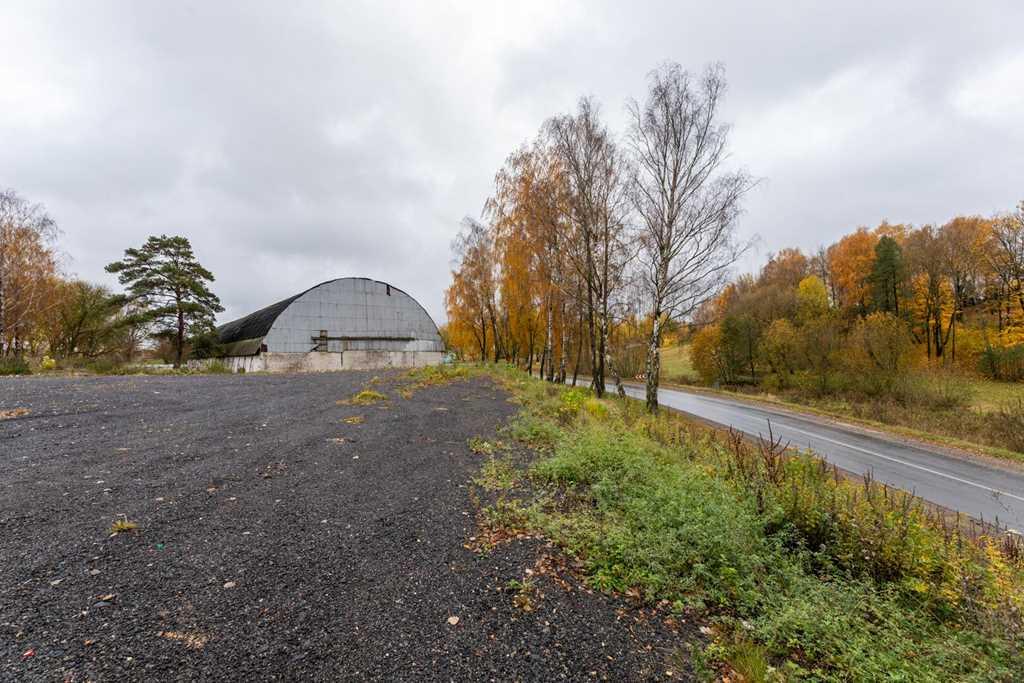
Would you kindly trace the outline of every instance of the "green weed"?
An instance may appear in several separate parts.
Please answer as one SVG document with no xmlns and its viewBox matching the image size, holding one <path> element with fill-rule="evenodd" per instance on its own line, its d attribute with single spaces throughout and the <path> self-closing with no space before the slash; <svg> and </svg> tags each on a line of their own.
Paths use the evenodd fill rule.
<svg viewBox="0 0 1024 683">
<path fill-rule="evenodd" d="M 370 405 L 387 400 L 385 395 L 373 389 L 364 389 L 348 399 L 337 401 L 338 405 Z"/>
<path fill-rule="evenodd" d="M 492 455 L 500 449 L 505 449 L 506 445 L 500 441 L 496 441 L 492 442 L 478 437 L 472 437 L 467 442 L 471 451 L 479 455 Z"/>
<path fill-rule="evenodd" d="M 489 491 L 499 491 L 511 489 L 515 484 L 518 478 L 518 472 L 512 465 L 503 460 L 492 458 L 484 463 L 480 473 L 474 480 L 476 484 Z"/>
<path fill-rule="evenodd" d="M 700 610 L 718 623 L 708 657 L 730 665 L 745 680 L 1011 680 L 1024 674 L 1024 551 L 1019 544 L 969 533 L 926 511 L 908 496 L 871 482 L 849 483 L 814 457 L 784 455 L 778 444 L 762 443 L 759 448 L 723 439 L 667 413 L 649 417 L 636 402 L 596 402 L 604 411 L 586 411 L 592 419 L 565 419 L 567 405 L 582 413 L 587 401 L 540 382 L 498 374 L 522 401 L 522 411 L 507 430 L 517 440 L 539 447 L 543 455 L 531 468 L 531 476 L 545 490 L 560 490 L 562 495 L 528 504 L 506 499 L 483 511 L 483 523 L 491 529 L 524 529 L 545 534 L 581 561 L 587 581 L 595 587 Z"/>
</svg>

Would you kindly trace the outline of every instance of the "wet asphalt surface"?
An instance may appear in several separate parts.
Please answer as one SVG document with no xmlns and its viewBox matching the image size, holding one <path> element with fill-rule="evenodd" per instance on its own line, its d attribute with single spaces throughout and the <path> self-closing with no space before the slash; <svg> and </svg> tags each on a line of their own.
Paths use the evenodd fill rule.
<svg viewBox="0 0 1024 683">
<path fill-rule="evenodd" d="M 387 375 L 380 388 L 391 400 L 372 406 L 336 405 L 362 388 L 370 373 L 338 373 L 317 375 L 61 378 L 0 378 L 0 412 L 26 407 L 28 415 L 0 420 L 0 680 L 678 680 L 686 677 L 684 647 L 692 626 L 667 626 L 663 615 L 616 597 L 591 593 L 567 572 L 538 573 L 532 612 L 515 605 L 507 584 L 558 554 L 540 540 L 516 540 L 484 553 L 469 549 L 478 525 L 469 483 L 482 462 L 466 445 L 471 436 L 489 437 L 515 410 L 504 392 L 483 379 L 424 389 L 408 400 L 398 396 Z M 139 524 L 138 530 L 110 536 L 111 525 L 120 517 Z M 364 417 L 361 425 L 343 422 L 354 415 Z"/>
</svg>

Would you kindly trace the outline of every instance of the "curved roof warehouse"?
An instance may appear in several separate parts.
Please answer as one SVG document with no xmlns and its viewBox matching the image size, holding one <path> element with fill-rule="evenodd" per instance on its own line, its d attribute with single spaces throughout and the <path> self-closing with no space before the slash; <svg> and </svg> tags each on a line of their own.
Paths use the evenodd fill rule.
<svg viewBox="0 0 1024 683">
<path fill-rule="evenodd" d="M 386 283 L 365 278 L 340 278 L 319 284 L 307 290 L 217 328 L 219 340 L 224 348 L 225 360 L 233 370 L 285 371 L 355 369 L 422 366 L 442 362 L 444 346 L 436 325 L 423 307 L 407 293 Z"/>
</svg>

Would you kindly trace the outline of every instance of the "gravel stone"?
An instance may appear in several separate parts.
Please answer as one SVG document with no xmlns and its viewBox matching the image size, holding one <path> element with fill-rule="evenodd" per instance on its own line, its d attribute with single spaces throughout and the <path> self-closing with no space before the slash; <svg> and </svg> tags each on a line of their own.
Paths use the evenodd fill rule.
<svg viewBox="0 0 1024 683">
<path fill-rule="evenodd" d="M 408 401 L 397 394 L 397 375 L 383 373 L 377 388 L 390 400 L 371 406 L 338 405 L 369 383 L 372 373 L 347 372 L 298 375 L 149 376 L 77 378 L 0 378 L 0 410 L 29 409 L 27 414 L 0 422 L 0 680 L 303 680 L 456 681 L 664 680 L 688 679 L 687 644 L 703 640 L 690 623 L 672 623 L 663 612 L 589 590 L 571 576 L 533 575 L 537 595 L 529 612 L 516 606 L 507 586 L 556 550 L 536 538 L 510 542 L 483 554 L 466 547 L 478 532 L 468 483 L 483 462 L 466 445 L 471 436 L 490 438 L 515 409 L 503 391 L 485 379 L 420 390 Z M 111 524 L 123 515 L 139 529 L 110 536 Z M 358 414 L 360 424 L 342 422 Z"/>
</svg>

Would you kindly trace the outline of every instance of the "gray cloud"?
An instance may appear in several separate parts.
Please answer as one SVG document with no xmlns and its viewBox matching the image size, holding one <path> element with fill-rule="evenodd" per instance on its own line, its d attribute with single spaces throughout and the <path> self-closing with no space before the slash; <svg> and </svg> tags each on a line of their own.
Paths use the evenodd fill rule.
<svg viewBox="0 0 1024 683">
<path fill-rule="evenodd" d="M 750 196 L 742 230 L 761 235 L 762 250 L 745 265 L 752 267 L 770 250 L 793 244 L 811 249 L 862 223 L 943 221 L 955 213 L 1006 210 L 1023 197 L 1024 51 L 1015 32 L 1024 15 L 1019 2 L 987 3 L 982 10 L 957 3 L 866 3 L 837 9 L 817 3 L 716 3 L 703 9 L 677 3 L 543 3 L 494 6 L 395 3 L 6 3 L 0 10 L 0 183 L 47 205 L 63 229 L 70 272 L 109 283 L 101 267 L 153 232 L 189 235 L 202 260 L 215 272 L 228 319 L 332 277 L 360 274 L 390 281 L 417 296 L 436 318 L 442 318 L 442 292 L 448 281 L 449 244 L 463 215 L 478 213 L 504 155 L 535 133 L 545 117 L 570 108 L 583 93 L 599 97 L 612 128 L 621 128 L 626 98 L 642 96 L 645 72 L 667 58 L 697 70 L 710 60 L 726 63 L 731 84 L 726 114 L 734 124 L 733 160 L 767 180 Z"/>
</svg>

